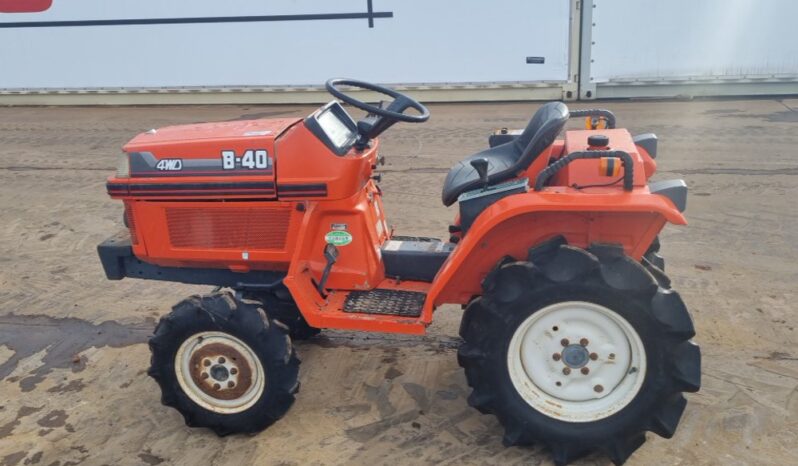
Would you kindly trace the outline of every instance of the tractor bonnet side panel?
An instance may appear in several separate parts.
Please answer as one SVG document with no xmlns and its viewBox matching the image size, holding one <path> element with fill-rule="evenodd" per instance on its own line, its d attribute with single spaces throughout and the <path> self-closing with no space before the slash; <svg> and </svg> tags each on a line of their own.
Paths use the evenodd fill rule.
<svg viewBox="0 0 798 466">
<path fill-rule="evenodd" d="M 348 199 L 364 189 L 372 173 L 372 166 L 375 164 L 380 141 L 373 141 L 370 147 L 363 151 L 352 149 L 344 155 L 336 155 L 303 124 L 298 124 L 289 129 L 277 142 L 278 160 L 278 198 L 283 199 L 324 199 L 329 201 Z"/>
<path fill-rule="evenodd" d="M 225 268 L 236 271 L 263 270 L 287 270 L 302 215 L 294 202 L 277 201 L 275 139 L 299 119 L 270 119 L 171 126 L 141 133 L 123 147 L 128 157 L 129 176 L 110 177 L 107 186 L 110 197 L 124 200 L 126 224 L 130 230 L 134 255 L 143 261 L 163 266 Z"/>
<path fill-rule="evenodd" d="M 174 126 L 151 130 L 140 134 L 123 147 L 129 157 L 130 169 L 129 196 L 151 198 L 155 196 L 222 197 L 272 197 L 276 195 L 275 182 L 276 166 L 275 139 L 298 120 L 294 119 L 274 119 L 208 123 Z M 125 180 L 114 180 L 118 190 L 124 188 Z"/>
<path fill-rule="evenodd" d="M 300 236 L 288 276 L 285 281 L 291 290 L 290 283 L 300 280 L 303 275 L 313 279 L 318 283 L 326 263 L 324 251 L 326 244 L 332 244 L 338 249 L 338 257 L 325 284 L 327 288 L 339 290 L 371 289 L 377 286 L 385 277 L 381 256 L 380 247 L 388 238 L 389 234 L 383 212 L 380 194 L 373 182 L 369 182 L 364 190 L 347 199 L 321 202 L 308 201 L 305 222 L 298 234 Z"/>
</svg>

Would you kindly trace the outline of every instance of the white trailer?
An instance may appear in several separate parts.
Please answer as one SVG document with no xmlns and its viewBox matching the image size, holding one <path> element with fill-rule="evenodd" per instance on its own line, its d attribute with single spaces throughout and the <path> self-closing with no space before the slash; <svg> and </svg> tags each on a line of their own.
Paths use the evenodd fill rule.
<svg viewBox="0 0 798 466">
<path fill-rule="evenodd" d="M 332 76 L 354 77 L 408 89 L 424 101 L 453 100 L 592 99 L 606 97 L 767 94 L 798 94 L 798 41 L 790 35 L 791 23 L 798 13 L 798 2 L 787 0 L 673 0 L 666 2 L 651 0 L 365 0 L 275 0 L 269 1 L 157 0 L 0 0 L 0 104 L 318 102 L 329 98 L 320 85 Z"/>
<path fill-rule="evenodd" d="M 538 2 L 461 0 L 292 0 L 219 2 L 214 0 L 117 0 L 110 2 L 103 0 L 54 0 L 45 11 L 0 14 L 0 90 L 5 96 L 74 95 L 109 97 L 116 95 L 155 95 L 155 101 L 198 101 L 220 99 L 287 101 L 326 98 L 312 94 L 328 77 L 343 76 L 427 90 L 426 97 L 468 100 L 480 94 L 494 98 L 563 98 L 563 89 L 571 80 L 571 4 L 567 1 Z M 49 0 L 15 0 L 38 5 Z"/>
<path fill-rule="evenodd" d="M 582 52 L 580 66 L 580 98 L 657 97 L 716 95 L 798 94 L 798 42 L 793 31 L 798 11 L 798 2 L 791 0 L 670 0 L 586 0 L 582 13 Z"/>
</svg>

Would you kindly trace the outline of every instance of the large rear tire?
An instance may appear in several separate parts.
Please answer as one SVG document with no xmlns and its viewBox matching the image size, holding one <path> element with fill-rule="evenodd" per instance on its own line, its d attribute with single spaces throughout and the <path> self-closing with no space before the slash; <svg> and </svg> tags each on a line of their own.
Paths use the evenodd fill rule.
<svg viewBox="0 0 798 466">
<path fill-rule="evenodd" d="M 557 238 L 531 250 L 527 261 L 504 260 L 483 280 L 484 295 L 471 302 L 464 313 L 460 333 L 464 341 L 457 355 L 472 390 L 468 403 L 484 413 L 495 414 L 505 429 L 505 445 L 526 445 L 537 441 L 548 447 L 556 464 L 563 465 L 599 448 L 616 464 L 622 464 L 645 440 L 645 430 L 671 438 L 687 403 L 681 392 L 694 392 L 700 388 L 700 349 L 689 340 L 694 334 L 693 324 L 678 293 L 658 286 L 657 281 L 641 264 L 624 255 L 622 247 L 594 246 L 586 250 L 569 246 Z"/>
<path fill-rule="evenodd" d="M 163 404 L 178 409 L 189 427 L 207 427 L 220 436 L 236 433 L 253 433 L 264 429 L 282 417 L 292 405 L 299 386 L 298 379 L 299 361 L 296 356 L 286 327 L 266 315 L 256 303 L 235 300 L 231 294 L 226 292 L 203 296 L 193 296 L 174 306 L 172 312 L 161 319 L 149 344 L 152 355 L 149 373 L 161 387 Z"/>
<path fill-rule="evenodd" d="M 665 260 L 659 252 L 661 247 L 660 241 L 658 236 L 654 238 L 651 244 L 647 250 L 644 254 L 645 261 L 661 270 L 663 273 L 665 270 Z"/>
</svg>

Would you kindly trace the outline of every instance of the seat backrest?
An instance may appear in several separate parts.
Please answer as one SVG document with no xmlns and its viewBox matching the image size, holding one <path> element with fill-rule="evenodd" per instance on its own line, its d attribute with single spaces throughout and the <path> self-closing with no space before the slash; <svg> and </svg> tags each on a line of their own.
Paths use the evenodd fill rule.
<svg viewBox="0 0 798 466">
<path fill-rule="evenodd" d="M 520 155 L 513 167 L 516 173 L 524 172 L 538 156 L 548 147 L 552 144 L 569 120 L 569 109 L 563 102 L 550 102 L 539 108 L 521 135 L 513 142 Z"/>
<path fill-rule="evenodd" d="M 478 173 L 470 164 L 471 160 L 483 158 L 488 161 L 488 183 L 492 185 L 515 178 L 528 169 L 535 159 L 543 153 L 554 141 L 568 121 L 569 113 L 567 106 L 559 102 L 552 102 L 544 105 L 536 112 L 521 135 L 514 140 L 482 151 L 461 161 L 450 169 L 445 180 L 442 192 L 442 202 L 447 206 L 453 204 L 461 193 L 480 187 L 482 182 Z"/>
</svg>

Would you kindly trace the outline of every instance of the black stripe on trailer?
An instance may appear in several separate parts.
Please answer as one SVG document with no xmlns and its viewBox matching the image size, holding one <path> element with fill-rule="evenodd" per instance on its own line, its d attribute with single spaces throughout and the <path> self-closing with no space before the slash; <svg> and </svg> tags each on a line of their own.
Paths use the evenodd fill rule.
<svg viewBox="0 0 798 466">
<path fill-rule="evenodd" d="M 189 24 L 239 23 L 262 22 L 278 22 L 363 19 L 369 20 L 369 27 L 373 27 L 373 19 L 393 18 L 393 12 L 387 11 L 376 12 L 372 11 L 367 12 L 302 14 L 272 15 L 248 16 L 220 17 L 156 18 L 141 18 L 98 20 L 41 21 L 24 21 L 0 23 L 0 28 L 34 28 L 57 27 L 81 27 L 106 26 Z"/>
</svg>

